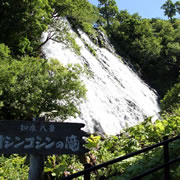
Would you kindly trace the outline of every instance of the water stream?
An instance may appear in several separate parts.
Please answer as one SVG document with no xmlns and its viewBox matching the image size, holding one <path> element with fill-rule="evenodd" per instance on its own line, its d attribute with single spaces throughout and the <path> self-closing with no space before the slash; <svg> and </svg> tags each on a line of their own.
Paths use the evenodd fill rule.
<svg viewBox="0 0 180 180">
<path fill-rule="evenodd" d="M 91 133 L 104 133 L 110 135 L 119 134 L 122 129 L 126 127 L 135 125 L 143 121 L 146 117 L 153 116 L 153 118 L 157 118 L 158 113 L 160 110 L 157 99 L 158 98 L 155 92 L 151 89 L 139 78 L 137 74 L 132 71 L 130 67 L 123 63 L 122 59 L 116 55 L 110 45 L 108 49 L 99 47 L 93 43 L 85 33 L 79 30 L 80 37 L 76 35 L 76 42 L 81 48 L 81 56 L 75 54 L 72 49 L 68 48 L 63 44 L 50 40 L 43 46 L 42 50 L 47 58 L 55 58 L 61 61 L 65 65 L 69 63 L 77 63 L 87 67 L 89 72 L 91 72 L 91 77 L 82 77 L 87 89 L 87 98 L 86 102 L 80 105 L 81 115 L 76 118 L 71 118 L 67 121 L 82 122 L 86 124 L 85 130 Z M 85 42 L 95 50 L 96 56 L 91 53 L 84 42 Z M 44 40 L 48 34 L 44 32 L 43 38 Z"/>
</svg>

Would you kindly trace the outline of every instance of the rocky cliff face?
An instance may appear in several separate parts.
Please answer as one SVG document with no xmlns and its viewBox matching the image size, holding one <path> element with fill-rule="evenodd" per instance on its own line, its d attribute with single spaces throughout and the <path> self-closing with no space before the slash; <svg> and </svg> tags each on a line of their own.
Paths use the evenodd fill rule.
<svg viewBox="0 0 180 180">
<path fill-rule="evenodd" d="M 81 115 L 76 118 L 67 119 L 69 121 L 78 122 L 82 122 L 86 124 L 85 130 L 91 133 L 103 133 L 111 135 L 118 134 L 124 128 L 135 125 L 143 121 L 146 117 L 153 116 L 155 119 L 160 110 L 158 105 L 156 93 L 152 90 L 139 78 L 137 74 L 132 71 L 129 66 L 123 63 L 122 59 L 115 54 L 113 48 L 106 37 L 99 31 L 100 36 L 96 41 L 103 41 L 105 45 L 101 47 L 93 43 L 91 39 L 86 34 L 80 30 L 78 30 L 78 35 L 74 36 L 76 42 L 80 48 L 80 55 L 76 55 L 71 48 L 67 48 L 63 43 L 59 43 L 50 39 L 43 47 L 42 50 L 46 58 L 55 58 L 60 60 L 64 65 L 70 63 L 78 63 L 83 66 L 85 66 L 92 76 L 88 77 L 82 77 L 87 89 L 87 101 L 80 106 Z M 48 33 L 44 33 L 43 38 L 45 40 Z M 71 28 L 71 33 L 75 34 Z"/>
</svg>

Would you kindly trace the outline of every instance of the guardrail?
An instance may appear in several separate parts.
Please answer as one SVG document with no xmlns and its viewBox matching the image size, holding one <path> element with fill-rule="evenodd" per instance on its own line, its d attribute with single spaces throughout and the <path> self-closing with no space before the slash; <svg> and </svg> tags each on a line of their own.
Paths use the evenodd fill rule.
<svg viewBox="0 0 180 180">
<path fill-rule="evenodd" d="M 169 140 L 167 136 L 164 137 L 162 142 L 158 143 L 148 147 L 142 149 L 132 153 L 117 158 L 106 162 L 95 166 L 92 166 L 88 164 L 85 165 L 85 170 L 84 170 L 68 176 L 68 177 L 61 178 L 61 180 L 69 180 L 83 175 L 84 176 L 84 180 L 90 180 L 90 173 L 99 169 L 102 168 L 106 167 L 113 164 L 124 160 L 129 158 L 151 150 L 158 147 L 163 146 L 164 159 L 164 163 L 152 169 L 150 169 L 135 177 L 130 180 L 138 180 L 143 177 L 152 173 L 159 170 L 160 169 L 164 168 L 164 180 L 170 180 L 170 164 L 172 164 L 178 161 L 180 161 L 180 156 L 174 159 L 170 160 L 169 157 L 169 143 L 174 141 L 180 139 L 180 135 L 170 139 Z"/>
</svg>

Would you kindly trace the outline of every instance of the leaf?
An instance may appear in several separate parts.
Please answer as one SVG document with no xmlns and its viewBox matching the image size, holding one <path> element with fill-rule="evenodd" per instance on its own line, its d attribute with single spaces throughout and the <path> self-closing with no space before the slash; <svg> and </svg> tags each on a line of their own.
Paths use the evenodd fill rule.
<svg viewBox="0 0 180 180">
<path fill-rule="evenodd" d="M 164 131 L 165 128 L 163 122 L 159 120 L 159 121 L 156 122 L 156 126 L 160 131 Z"/>
<path fill-rule="evenodd" d="M 54 173 L 51 173 L 52 176 L 56 176 L 56 173 L 52 172 Z"/>
</svg>

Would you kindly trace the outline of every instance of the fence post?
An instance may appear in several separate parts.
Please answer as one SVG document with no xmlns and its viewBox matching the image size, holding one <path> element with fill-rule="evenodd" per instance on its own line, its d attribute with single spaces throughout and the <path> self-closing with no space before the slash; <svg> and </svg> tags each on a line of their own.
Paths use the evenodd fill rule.
<svg viewBox="0 0 180 180">
<path fill-rule="evenodd" d="M 84 174 L 84 180 L 90 180 L 90 172 L 88 172 Z M 91 164 L 84 164 L 84 169 L 87 169 L 91 167 Z"/>
<path fill-rule="evenodd" d="M 169 143 L 165 143 L 163 146 L 164 154 L 164 163 L 168 163 L 169 161 L 169 146 L 168 148 Z M 164 174 L 165 178 L 164 176 L 165 180 L 170 180 L 170 169 L 169 165 L 166 165 L 164 169 L 165 173 Z M 164 142 L 166 140 L 168 140 L 168 136 L 164 136 L 163 138 Z"/>
</svg>

